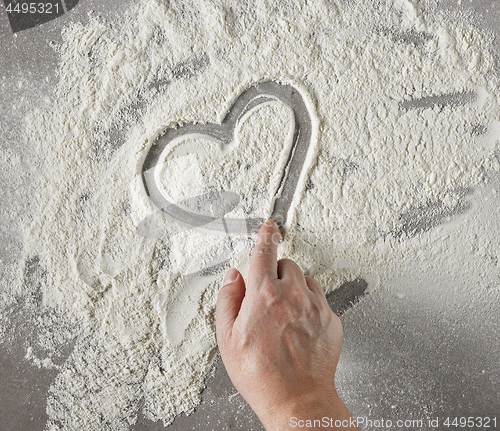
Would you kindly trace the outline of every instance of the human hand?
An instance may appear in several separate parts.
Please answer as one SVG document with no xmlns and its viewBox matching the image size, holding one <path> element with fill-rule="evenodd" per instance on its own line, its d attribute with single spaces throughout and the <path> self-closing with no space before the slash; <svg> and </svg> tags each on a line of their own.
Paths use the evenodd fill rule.
<svg viewBox="0 0 500 431">
<path fill-rule="evenodd" d="M 338 396 L 335 387 L 335 372 L 340 353 L 342 340 L 342 326 L 338 317 L 330 310 L 323 290 L 317 281 L 304 275 L 296 263 L 287 259 L 277 261 L 277 247 L 281 237 L 277 224 L 271 220 L 261 227 L 251 261 L 247 286 L 238 270 L 232 269 L 227 273 L 217 301 L 216 325 L 218 345 L 227 371 L 236 388 L 252 408 L 268 431 L 288 429 L 296 421 L 301 421 L 331 419 L 332 426 L 323 429 L 355 429 L 349 412 Z M 340 426 L 335 428 L 335 419 Z M 313 429 L 306 426 L 300 429 Z"/>
</svg>

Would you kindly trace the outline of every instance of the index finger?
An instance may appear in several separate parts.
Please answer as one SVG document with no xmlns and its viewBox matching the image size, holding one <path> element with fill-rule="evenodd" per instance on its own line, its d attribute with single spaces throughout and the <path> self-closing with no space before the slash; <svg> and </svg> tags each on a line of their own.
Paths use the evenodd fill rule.
<svg viewBox="0 0 500 431">
<path fill-rule="evenodd" d="M 281 236 L 277 223 L 269 219 L 260 229 L 252 256 L 249 269 L 249 282 L 251 277 L 253 277 L 255 281 L 259 282 L 266 278 L 273 280 L 278 279 L 277 266 L 277 249 Z"/>
</svg>

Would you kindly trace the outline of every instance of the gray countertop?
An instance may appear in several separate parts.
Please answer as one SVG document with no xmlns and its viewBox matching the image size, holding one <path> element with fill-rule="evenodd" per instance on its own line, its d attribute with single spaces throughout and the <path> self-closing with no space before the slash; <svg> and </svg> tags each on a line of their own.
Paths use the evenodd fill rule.
<svg viewBox="0 0 500 431">
<path fill-rule="evenodd" d="M 422 275 L 417 264 L 406 273 L 390 280 L 384 288 L 373 292 L 342 316 L 344 328 L 344 345 L 338 372 L 339 391 L 355 417 L 366 417 L 372 420 L 389 419 L 417 420 L 430 417 L 481 416 L 495 416 L 500 430 L 500 302 L 487 295 L 469 295 L 467 285 L 458 281 L 451 282 L 447 274 Z M 64 14 L 54 20 L 14 33 L 4 8 L 0 8 L 0 144 L 21 155 L 26 162 L 14 175 L 0 171 L 0 203 L 10 211 L 0 213 L 0 274 L 6 281 L 5 267 L 20 256 L 22 244 L 15 222 L 4 215 L 10 213 L 23 214 L 30 211 L 29 197 L 23 193 L 38 167 L 30 165 L 29 150 L 21 139 L 22 118 L 31 108 L 43 105 L 43 96 L 51 92 L 57 81 L 55 71 L 58 59 L 49 42 L 61 40 L 60 31 L 68 22 L 86 19 L 90 9 L 111 20 L 129 3 L 107 0 L 65 1 Z M 29 334 L 31 317 L 21 313 L 12 320 L 15 328 L 0 349 L 0 429 L 7 431 L 36 430 L 43 429 L 47 418 L 45 410 L 47 391 L 58 371 L 37 368 L 27 362 L 20 340 Z M 177 417 L 168 430 L 263 430 L 255 415 L 233 387 L 220 360 L 207 380 L 202 402 L 193 415 Z M 453 14 L 464 11 L 474 18 L 477 25 L 500 34 L 500 2 L 493 0 L 435 1 L 424 2 L 431 8 L 446 10 Z M 498 199 L 495 204 L 479 209 L 478 219 L 498 220 Z M 165 430 L 161 422 L 153 423 L 141 417 L 133 430 Z M 493 175 L 484 193 L 497 189 L 500 193 L 500 177 Z M 434 285 L 449 286 L 454 292 L 454 296 L 442 296 Z M 34 23 L 15 23 L 17 29 Z M 494 47 L 500 55 L 498 35 Z M 423 429 L 434 429 L 425 422 Z M 418 429 L 414 425 L 400 429 Z"/>
</svg>

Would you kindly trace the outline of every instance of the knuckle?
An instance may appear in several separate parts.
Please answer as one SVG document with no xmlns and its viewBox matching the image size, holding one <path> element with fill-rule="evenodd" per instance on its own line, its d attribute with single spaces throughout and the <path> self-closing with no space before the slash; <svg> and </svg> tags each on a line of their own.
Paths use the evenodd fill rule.
<svg viewBox="0 0 500 431">
<path fill-rule="evenodd" d="M 314 313 L 314 306 L 307 294 L 299 286 L 295 285 L 289 288 L 288 293 L 288 300 L 298 316 L 302 316 L 307 317 Z"/>
<path fill-rule="evenodd" d="M 275 284 L 268 276 L 264 277 L 259 286 L 259 292 L 261 296 L 262 296 L 266 303 L 273 302 L 277 299 L 278 295 L 278 291 Z"/>
<path fill-rule="evenodd" d="M 267 245 L 265 245 L 258 248 L 258 252 L 259 256 L 263 256 L 264 258 L 273 257 L 274 257 L 275 254 L 274 249 Z"/>
<path fill-rule="evenodd" d="M 311 315 L 321 315 L 319 314 L 323 311 L 322 310 L 321 306 L 314 301 L 309 301 L 309 305 L 308 310 Z"/>
</svg>

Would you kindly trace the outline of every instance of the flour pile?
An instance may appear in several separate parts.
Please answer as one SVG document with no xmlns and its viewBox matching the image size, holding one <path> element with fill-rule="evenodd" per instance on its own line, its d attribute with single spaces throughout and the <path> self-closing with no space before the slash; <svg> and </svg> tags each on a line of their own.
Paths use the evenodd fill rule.
<svg viewBox="0 0 500 431">
<path fill-rule="evenodd" d="M 361 275 L 376 289 L 379 279 L 400 271 L 411 256 L 432 261 L 454 236 L 435 227 L 449 217 L 466 212 L 472 188 L 485 180 L 487 170 L 498 170 L 499 91 L 486 36 L 469 26 L 458 27 L 426 15 L 410 0 L 380 2 L 304 1 L 180 1 L 142 0 L 133 6 L 119 23 L 111 24 L 92 16 L 86 24 L 75 23 L 66 27 L 60 53 L 59 83 L 49 109 L 35 111 L 27 120 L 26 134 L 43 162 L 35 213 L 25 226 L 27 262 L 36 262 L 45 306 L 57 309 L 74 323 L 75 346 L 51 387 L 48 402 L 49 430 L 126 429 L 136 422 L 139 409 L 149 419 L 170 423 L 177 414 L 194 410 L 216 351 L 214 307 L 226 262 L 245 269 L 254 238 L 232 237 L 190 230 L 159 214 L 141 191 L 139 174 L 148 148 L 165 129 L 186 122 L 220 122 L 236 97 L 246 88 L 267 79 L 295 86 L 312 101 L 316 132 L 315 157 L 296 206 L 282 254 L 297 261 L 305 269 L 313 262 L 319 265 L 317 277 L 327 291 Z M 259 107 L 238 128 L 238 144 L 227 154 L 199 138 L 183 140 L 177 156 L 167 160 L 159 180 L 166 196 L 175 201 L 191 198 L 210 190 L 229 190 L 241 195 L 241 203 L 234 214 L 267 217 L 288 152 L 293 121 L 289 108 L 277 102 Z M 485 274 L 497 284 L 499 251 L 487 240 L 473 258 L 460 249 L 451 265 L 457 273 Z M 32 348 L 27 358 L 49 366 L 52 354 L 40 359 Z M 140 234 L 138 227 L 148 219 L 148 234 Z"/>
</svg>

